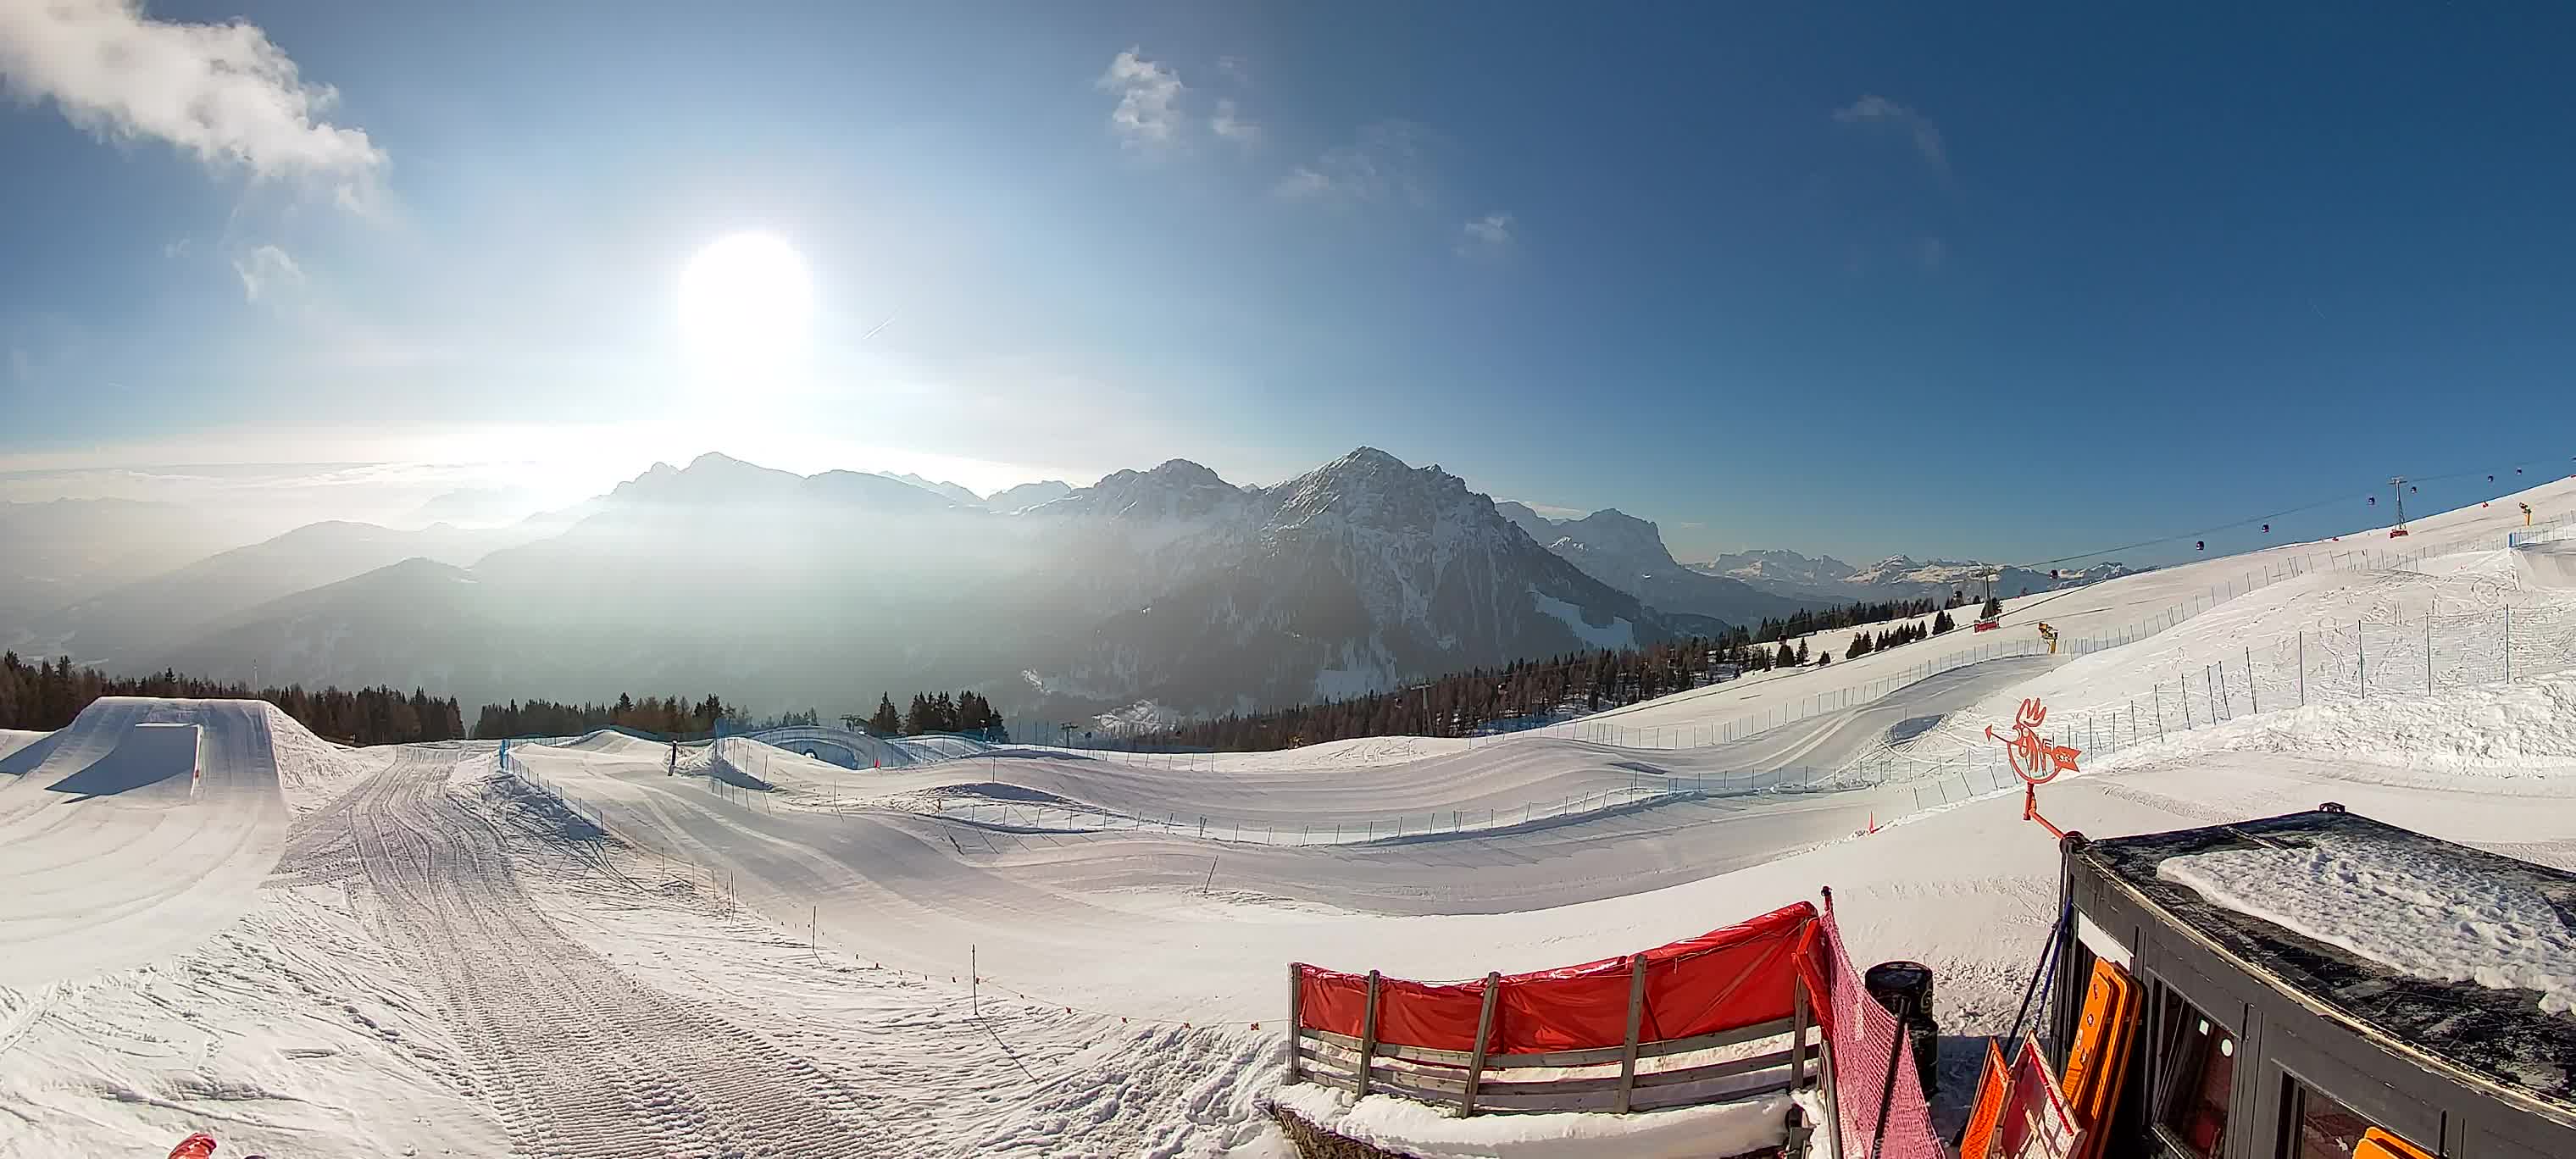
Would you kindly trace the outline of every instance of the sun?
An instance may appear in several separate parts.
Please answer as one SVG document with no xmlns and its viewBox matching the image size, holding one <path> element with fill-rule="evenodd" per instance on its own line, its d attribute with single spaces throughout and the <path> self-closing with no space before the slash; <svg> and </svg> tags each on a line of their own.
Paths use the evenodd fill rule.
<svg viewBox="0 0 2576 1159">
<path fill-rule="evenodd" d="M 775 374 L 801 360 L 813 316 L 812 285 L 802 258 L 784 239 L 770 233 L 746 232 L 722 236 L 699 250 L 683 269 L 678 286 L 678 316 L 681 334 L 692 355 L 716 373 L 731 376 Z"/>
</svg>

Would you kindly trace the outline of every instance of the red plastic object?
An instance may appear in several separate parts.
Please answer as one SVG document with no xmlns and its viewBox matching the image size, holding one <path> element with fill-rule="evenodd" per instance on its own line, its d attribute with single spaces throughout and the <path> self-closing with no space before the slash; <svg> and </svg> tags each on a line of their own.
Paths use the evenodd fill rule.
<svg viewBox="0 0 2576 1159">
<path fill-rule="evenodd" d="M 2406 537 L 2410 534 L 2406 528 L 2396 528 L 2389 531 L 2389 538 L 2395 538 Z"/>
<path fill-rule="evenodd" d="M 1972 628 L 1972 632 L 1983 632 L 1997 629 L 2000 625 L 1998 620 L 1982 620 L 1975 623 Z"/>
<path fill-rule="evenodd" d="M 1703 935 L 1643 951 L 1647 990 L 1639 1037 L 1645 1041 L 1685 1038 L 1766 1023 L 1791 1016 L 1798 972 L 1818 968 L 1806 960 L 1817 951 L 1809 933 L 1818 911 L 1804 901 Z M 1622 1045 L 1633 961 L 1625 956 L 1501 978 L 1490 1051 L 1524 1053 Z M 1384 1043 L 1472 1051 L 1482 1002 L 1483 982 L 1431 983 L 1380 977 L 1377 1040 Z M 1364 1038 L 1367 977 L 1300 964 L 1299 1020 L 1303 1026 Z"/>
<path fill-rule="evenodd" d="M 217 1141 L 211 1136 L 202 1132 L 192 1134 L 182 1141 L 170 1154 L 168 1159 L 209 1159 L 217 1147 Z"/>
</svg>

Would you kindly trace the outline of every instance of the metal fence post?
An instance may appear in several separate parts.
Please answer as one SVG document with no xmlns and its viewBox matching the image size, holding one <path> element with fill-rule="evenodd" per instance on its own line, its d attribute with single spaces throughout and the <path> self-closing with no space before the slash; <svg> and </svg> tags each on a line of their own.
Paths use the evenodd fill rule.
<svg viewBox="0 0 2576 1159">
<path fill-rule="evenodd" d="M 2367 694 L 2366 645 L 2366 621 L 2361 621 L 2356 623 L 2357 657 L 2357 664 L 2360 698 L 2366 700 Z"/>
<path fill-rule="evenodd" d="M 2250 645 L 2245 651 L 2248 674 L 2249 701 L 2251 714 L 2259 714 L 2259 691 L 2256 685 L 2251 660 Z"/>
</svg>

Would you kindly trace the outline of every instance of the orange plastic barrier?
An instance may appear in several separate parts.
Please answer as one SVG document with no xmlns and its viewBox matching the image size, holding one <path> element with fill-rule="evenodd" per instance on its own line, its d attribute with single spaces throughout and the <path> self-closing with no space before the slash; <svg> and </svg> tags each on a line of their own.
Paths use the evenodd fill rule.
<svg viewBox="0 0 2576 1159">
<path fill-rule="evenodd" d="M 2065 1066 L 2062 1085 L 2077 1122 L 2089 1132 L 2075 1155 L 2077 1159 L 2095 1159 L 2108 1141 L 2107 1121 L 2116 1109 L 2130 1054 L 2136 1038 L 2140 990 L 2127 973 L 2114 963 L 2096 960 L 2080 1023 Z"/>
<path fill-rule="evenodd" d="M 1995 1040 L 1989 1039 L 1985 1063 L 1980 1077 L 1967 1126 L 1962 1136 L 1959 1159 L 1987 1159 L 2003 1114 L 2010 1079 L 2009 1068 Z"/>
<path fill-rule="evenodd" d="M 2435 1159 L 2431 1154 L 2374 1126 L 2367 1129 L 2354 1154 L 2354 1159 Z"/>
<path fill-rule="evenodd" d="M 1802 902 L 1709 933 L 1644 951 L 1646 989 L 1639 1041 L 1660 1041 L 1716 1033 L 1789 1018 L 1795 1009 L 1796 979 L 1802 970 L 1818 979 L 1815 906 Z M 1625 1042 L 1633 957 L 1622 956 L 1556 969 L 1501 977 L 1490 1052 L 1508 1054 L 1620 1046 Z M 1475 1050 L 1484 982 L 1428 983 L 1381 977 L 1375 1040 L 1383 1043 L 1463 1051 Z M 1297 964 L 1300 1025 L 1365 1039 L 1368 977 Z"/>
</svg>

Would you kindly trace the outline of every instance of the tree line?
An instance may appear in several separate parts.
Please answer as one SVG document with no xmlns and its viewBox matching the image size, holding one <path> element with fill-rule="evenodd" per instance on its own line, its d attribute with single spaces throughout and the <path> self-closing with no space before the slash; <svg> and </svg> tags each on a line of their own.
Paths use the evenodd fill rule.
<svg viewBox="0 0 2576 1159">
<path fill-rule="evenodd" d="M 1191 721 L 1130 738 L 1137 746 L 1261 751 L 1357 737 L 1392 735 L 1460 736 L 1518 722 L 1535 725 L 1572 711 L 1593 712 L 1685 690 L 1746 672 L 1806 662 L 1806 644 L 1769 649 L 1740 628 L 1723 639 L 1693 638 L 1636 649 L 1589 651 L 1448 674 L 1414 686 L 1267 711 Z"/>
<path fill-rule="evenodd" d="M 535 736 L 577 736 L 613 726 L 668 737 L 683 737 L 711 732 L 719 720 L 742 720 L 740 711 L 712 693 L 694 702 L 680 696 L 635 698 L 623 692 L 613 704 L 574 704 L 535 699 L 483 706 L 472 733 L 472 739 L 493 739 Z"/>
<path fill-rule="evenodd" d="M 931 733 L 974 733 L 996 743 L 1008 742 L 1008 731 L 1002 717 L 983 695 L 967 689 L 952 696 L 944 691 L 933 694 L 914 693 L 907 708 L 898 713 L 888 694 L 881 693 L 880 705 L 867 717 L 845 716 L 842 721 L 854 729 L 863 728 L 880 736 L 910 736 Z"/>
<path fill-rule="evenodd" d="M 1929 625 L 1908 623 L 1874 633 L 1855 633 L 1843 654 L 1847 660 L 1951 631 L 1957 626 L 1946 609 L 1936 613 Z"/>
<path fill-rule="evenodd" d="M 407 694 L 385 686 L 347 690 L 331 687 L 309 690 L 299 685 L 253 689 L 247 685 L 186 676 L 170 671 L 135 677 L 110 677 L 95 668 L 75 666 L 68 655 L 29 666 L 13 650 L 0 655 L 0 728 L 48 731 L 65 727 L 96 699 L 114 696 L 262 700 L 275 706 L 318 736 L 356 746 L 461 739 L 465 734 L 458 702 L 416 689 Z"/>
<path fill-rule="evenodd" d="M 1753 641 L 1767 642 L 1793 638 L 1830 630 L 1915 617 L 1958 606 L 1959 602 L 1925 599 L 1861 602 L 1819 610 L 1799 610 L 1786 617 L 1767 617 L 1761 620 L 1750 636 Z"/>
</svg>

